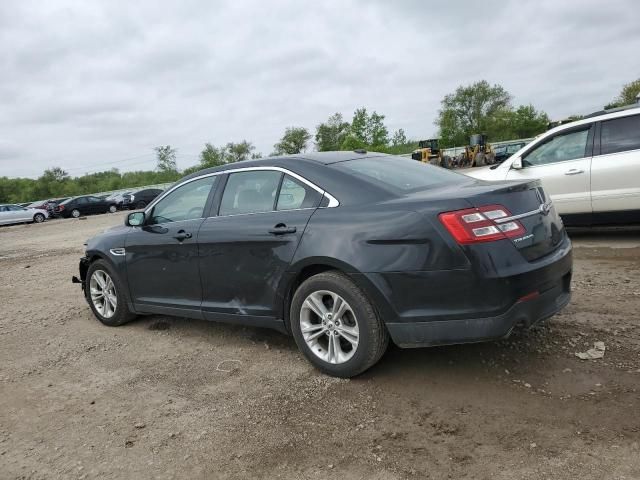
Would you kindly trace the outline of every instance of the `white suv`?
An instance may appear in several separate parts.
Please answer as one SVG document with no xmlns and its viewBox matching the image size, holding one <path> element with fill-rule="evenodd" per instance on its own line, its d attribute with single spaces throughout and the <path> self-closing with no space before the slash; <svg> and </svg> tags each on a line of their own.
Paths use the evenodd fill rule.
<svg viewBox="0 0 640 480">
<path fill-rule="evenodd" d="M 515 180 L 539 178 L 550 195 L 558 211 L 567 225 L 616 224 L 640 223 L 640 105 L 611 112 L 596 113 L 578 121 L 562 125 L 544 133 L 497 166 L 469 170 L 462 172 L 473 177 L 488 180 Z"/>
</svg>

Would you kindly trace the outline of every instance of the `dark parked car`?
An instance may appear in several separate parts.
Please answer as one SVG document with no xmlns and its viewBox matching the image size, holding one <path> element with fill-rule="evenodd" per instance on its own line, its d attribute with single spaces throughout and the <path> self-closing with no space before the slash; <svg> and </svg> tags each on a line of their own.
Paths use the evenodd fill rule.
<svg viewBox="0 0 640 480">
<path fill-rule="evenodd" d="M 204 170 L 185 177 L 157 198 L 144 212 L 131 212 L 122 227 L 105 232 L 89 240 L 76 282 L 82 282 L 87 300 L 96 317 L 106 325 L 120 325 L 140 314 L 165 314 L 273 328 L 292 334 L 304 355 L 323 372 L 342 377 L 356 376 L 377 362 L 384 353 L 390 337 L 400 347 L 417 347 L 480 341 L 506 337 L 518 322 L 529 326 L 555 314 L 569 302 L 572 265 L 571 244 L 559 218 L 538 181 L 486 182 L 404 158 L 358 151 L 317 153 L 250 161 Z"/>
<path fill-rule="evenodd" d="M 143 209 L 150 203 L 159 195 L 164 191 L 160 189 L 151 188 L 129 193 L 123 195 L 122 206 L 123 209 Z"/>
<path fill-rule="evenodd" d="M 71 197 L 63 197 L 65 198 L 52 199 L 46 202 L 46 208 L 49 214 L 49 217 L 52 218 L 55 216 L 56 212 L 56 207 L 61 203 L 69 199 Z"/>
<path fill-rule="evenodd" d="M 55 210 L 55 215 L 67 218 L 72 217 L 77 218 L 83 215 L 86 215 L 111 212 L 112 213 L 117 211 L 115 203 L 93 196 L 80 196 L 76 197 L 70 198 L 56 205 Z"/>
</svg>

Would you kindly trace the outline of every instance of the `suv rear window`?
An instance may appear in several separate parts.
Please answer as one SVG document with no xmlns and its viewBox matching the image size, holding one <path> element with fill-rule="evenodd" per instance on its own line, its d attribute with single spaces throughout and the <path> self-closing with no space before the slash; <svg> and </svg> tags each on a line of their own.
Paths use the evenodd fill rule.
<svg viewBox="0 0 640 480">
<path fill-rule="evenodd" d="M 601 133 L 601 154 L 607 154 L 621 152 L 631 150 L 640 149 L 640 115 L 635 115 L 615 119 L 602 122 Z"/>
<path fill-rule="evenodd" d="M 390 188 L 395 191 L 408 192 L 467 182 L 469 178 L 457 173 L 442 168 L 406 158 L 394 156 L 379 157 L 358 159 L 335 163 L 332 166 L 384 187 Z"/>
</svg>

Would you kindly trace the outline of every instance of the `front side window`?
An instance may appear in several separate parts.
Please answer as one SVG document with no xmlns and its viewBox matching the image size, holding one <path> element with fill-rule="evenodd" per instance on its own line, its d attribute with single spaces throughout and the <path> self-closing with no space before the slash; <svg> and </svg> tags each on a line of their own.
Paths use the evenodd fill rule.
<svg viewBox="0 0 640 480">
<path fill-rule="evenodd" d="M 157 224 L 174 222 L 200 218 L 203 216 L 205 206 L 211 189 L 217 178 L 216 176 L 210 176 L 189 182 L 179 187 L 160 200 L 153 208 L 149 222 L 151 224 Z"/>
<path fill-rule="evenodd" d="M 624 117 L 602 122 L 601 135 L 601 154 L 607 154 L 640 149 L 640 115 Z"/>
<path fill-rule="evenodd" d="M 306 208 L 314 208 L 319 204 L 322 194 L 304 183 L 288 175 L 285 175 L 279 192 L 276 210 L 286 210 Z"/>
<path fill-rule="evenodd" d="M 523 159 L 523 166 L 533 166 L 542 165 L 582 158 L 585 156 L 589 128 L 583 130 L 557 135 L 544 143 L 536 147 L 527 154 Z"/>
<path fill-rule="evenodd" d="M 276 193 L 282 176 L 281 172 L 265 170 L 263 171 L 250 171 L 233 173 L 229 175 L 225 189 L 222 198 L 219 211 L 219 215 L 232 215 L 265 212 L 274 211 Z"/>
</svg>

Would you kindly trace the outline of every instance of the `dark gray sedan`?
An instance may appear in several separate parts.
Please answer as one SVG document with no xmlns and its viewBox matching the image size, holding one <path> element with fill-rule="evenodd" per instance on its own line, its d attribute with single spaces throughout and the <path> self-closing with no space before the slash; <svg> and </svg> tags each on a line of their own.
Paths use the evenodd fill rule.
<svg viewBox="0 0 640 480">
<path fill-rule="evenodd" d="M 572 266 L 571 245 L 561 221 L 538 181 L 486 182 L 404 158 L 358 151 L 305 154 L 243 162 L 201 171 L 180 180 L 140 212 L 129 213 L 125 225 L 90 239 L 80 265 L 80 278 L 88 302 L 96 317 L 106 325 L 121 325 L 140 314 L 163 314 L 273 328 L 292 335 L 304 355 L 323 372 L 342 377 L 356 376 L 376 363 L 385 351 L 390 337 L 401 348 L 481 341 L 505 337 L 518 322 L 529 326 L 556 313 L 569 302 Z"/>
</svg>

